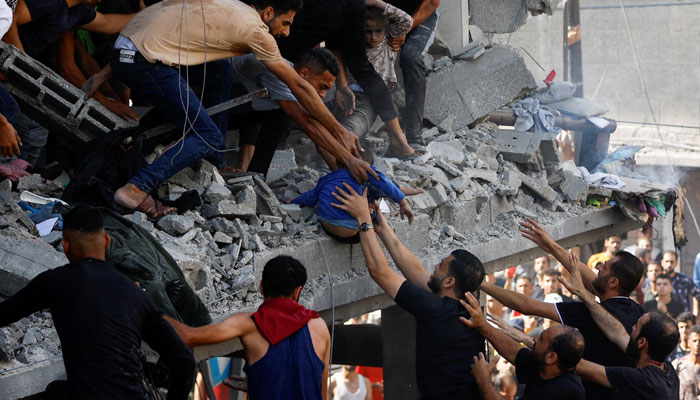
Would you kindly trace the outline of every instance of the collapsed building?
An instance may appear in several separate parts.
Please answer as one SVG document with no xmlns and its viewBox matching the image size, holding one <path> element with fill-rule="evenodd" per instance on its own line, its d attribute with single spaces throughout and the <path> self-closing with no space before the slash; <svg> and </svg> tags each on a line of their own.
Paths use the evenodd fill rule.
<svg viewBox="0 0 700 400">
<path fill-rule="evenodd" d="M 639 211 L 639 201 L 654 201 L 660 214 L 673 221 L 676 245 L 683 243 L 683 194 L 672 186 L 621 176 L 622 186 L 612 188 L 589 182 L 572 161 L 561 162 L 555 134 L 502 128 L 513 109 L 498 110 L 535 91 L 539 85 L 528 70 L 520 52 L 507 46 L 493 45 L 460 20 L 458 26 L 467 33 L 425 58 L 430 66 L 425 116 L 432 125 L 423 132 L 428 152 L 414 161 L 376 157 L 375 167 L 395 182 L 423 189 L 423 193 L 408 198 L 417 216 L 412 226 L 394 216 L 390 219 L 400 238 L 428 268 L 454 249 L 466 248 L 483 260 L 488 274 L 534 258 L 544 253 L 518 233 L 519 223 L 525 218 L 536 218 L 563 246 L 572 247 L 653 223 L 652 215 Z M 125 216 L 143 234 L 154 239 L 175 262 L 182 276 L 215 321 L 235 312 L 254 310 L 262 301 L 257 287 L 266 261 L 280 254 L 292 255 L 306 266 L 310 278 L 302 293 L 301 303 L 318 311 L 335 328 L 334 363 L 383 366 L 387 398 L 413 398 L 416 393 L 413 349 L 415 324 L 408 314 L 398 309 L 368 275 L 359 245 L 339 244 L 321 233 L 315 211 L 285 202 L 312 188 L 324 171 L 317 169 L 310 140 L 299 135 L 290 137 L 287 150 L 278 150 L 266 178 L 252 174 L 221 174 L 206 160 L 181 171 L 159 187 L 158 196 L 171 201 L 194 189 L 203 198 L 202 206 L 179 215 L 168 215 L 153 224 L 140 212 Z M 38 174 L 21 177 L 15 186 L 7 179 L 0 184 L 0 296 L 9 297 L 40 272 L 68 262 L 60 250 L 61 232 L 53 231 L 39 237 L 36 224 L 17 204 L 21 199 L 36 206 L 38 200 L 26 200 L 25 191 L 47 198 L 60 198 L 70 176 L 64 173 L 54 180 L 44 180 Z M 78 91 L 33 60 L 16 55 L 11 48 L 3 47 L 0 70 L 8 75 L 12 92 L 21 98 L 21 103 L 79 140 L 89 140 L 121 127 L 115 115 L 90 103 L 69 103 L 83 101 Z M 0 330 L 0 398 L 24 399 L 43 391 L 48 383 L 65 375 L 58 340 L 48 313 L 43 311 Z M 484 33 L 512 31 L 524 23 L 527 12 L 551 12 L 551 5 L 525 0 L 512 10 L 503 2 L 470 2 L 470 14 L 476 26 L 490 26 L 490 11 L 499 10 L 498 27 L 483 28 Z M 197 360 L 232 354 L 241 349 L 237 340 L 194 349 Z M 382 327 L 335 325 L 351 317 L 382 309 Z M 568 126 L 594 130 L 589 121 L 563 114 L 552 115 L 558 127 Z M 608 121 L 606 131 L 598 129 L 595 134 L 610 135 L 615 121 Z M 381 147 L 380 133 L 371 141 Z M 515 22 L 502 26 L 506 15 Z M 466 0 L 448 6 L 466 6 Z"/>
</svg>

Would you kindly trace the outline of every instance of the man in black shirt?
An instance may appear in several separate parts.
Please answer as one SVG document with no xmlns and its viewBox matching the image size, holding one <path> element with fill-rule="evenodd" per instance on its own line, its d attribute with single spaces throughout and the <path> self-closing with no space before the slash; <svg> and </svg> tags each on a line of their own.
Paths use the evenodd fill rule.
<svg viewBox="0 0 700 400">
<path fill-rule="evenodd" d="M 645 312 L 658 312 L 669 315 L 672 318 L 676 319 L 684 310 L 684 306 L 683 303 L 673 298 L 672 295 L 673 288 L 672 283 L 672 278 L 666 274 L 662 274 L 656 277 L 656 284 L 657 294 L 655 299 L 644 302 L 642 306 Z"/>
<path fill-rule="evenodd" d="M 593 362 L 607 366 L 632 366 L 625 353 L 606 337 L 598 326 L 585 305 L 581 302 L 559 303 L 554 304 L 542 302 L 484 282 L 480 288 L 505 305 L 526 315 L 536 315 L 577 328 L 586 340 L 583 358 Z M 644 267 L 636 256 L 620 250 L 612 259 L 598 265 L 599 272 L 597 276 L 584 264 L 578 263 L 583 283 L 587 289 L 598 296 L 601 301 L 601 305 L 619 320 L 628 332 L 632 332 L 632 327 L 644 313 L 643 308 L 627 297 L 637 285 L 644 271 Z M 558 259 L 566 269 L 570 269 L 570 261 L 568 252 L 554 241 L 544 229 L 532 219 L 528 219 L 526 223 L 522 223 L 521 233 Z M 614 392 L 594 382 L 584 381 L 587 399 L 596 400 L 604 399 L 615 400 Z"/>
<path fill-rule="evenodd" d="M 645 400 L 678 399 L 680 384 L 678 376 L 671 363 L 665 359 L 675 349 L 680 337 L 678 327 L 673 319 L 666 315 L 654 312 L 644 314 L 633 327 L 632 334 L 628 334 L 624 326 L 595 300 L 595 296 L 584 288 L 576 256 L 571 256 L 571 282 L 561 280 L 568 289 L 582 299 L 597 324 L 609 340 L 615 343 L 617 347 L 633 360 L 633 367 L 604 366 L 583 359 L 576 368 L 576 372 L 585 379 L 595 382 L 604 387 L 611 389 L 618 400 Z"/>
<path fill-rule="evenodd" d="M 437 9 L 440 4 L 440 0 L 388 0 L 389 3 L 401 9 L 412 16 L 414 22 L 408 34 L 402 37 L 390 39 L 393 51 L 402 48 L 399 61 L 403 77 L 405 92 L 404 128 L 408 142 L 414 146 L 423 144 L 421 133 L 423 121 L 426 87 L 426 67 L 432 67 L 424 65 L 423 57 L 433 42 L 438 22 L 438 14 Z"/>
<path fill-rule="evenodd" d="M 332 193 L 340 204 L 332 204 L 346 211 L 358 221 L 361 246 L 371 278 L 401 307 L 413 315 L 416 320 L 416 370 L 418 387 L 423 399 L 441 399 L 445 400 L 478 398 L 479 390 L 474 379 L 469 373 L 472 358 L 484 350 L 484 338 L 476 331 L 460 323 L 458 317 L 468 318 L 469 314 L 459 303 L 465 292 L 475 291 L 483 280 L 485 273 L 482 263 L 473 255 L 465 250 L 456 250 L 442 260 L 431 275 L 412 252 L 403 245 L 381 213 L 377 213 L 375 226 L 370 217 L 366 194 L 358 195 L 349 185 L 345 184 L 345 190 L 336 187 L 338 193 Z M 391 269 L 374 233 L 379 236 L 405 278 Z"/>
<path fill-rule="evenodd" d="M 551 399 L 584 400 L 585 394 L 581 379 L 573 372 L 581 359 L 584 348 L 584 337 L 574 328 L 563 325 L 556 325 L 543 331 L 534 341 L 531 349 L 523 348 L 519 342 L 512 339 L 498 329 L 486 322 L 476 299 L 471 293 L 466 293 L 466 301 L 461 302 L 472 317 L 469 320 L 460 316 L 462 323 L 478 332 L 488 339 L 499 354 L 515 366 L 518 383 L 527 385 L 520 400 Z M 478 384 L 484 400 L 506 400 L 498 392 L 491 381 L 490 374 L 491 369 L 484 359 L 483 354 L 475 357 L 472 373 Z"/>
<path fill-rule="evenodd" d="M 141 364 L 141 343 L 142 339 L 154 350 L 159 353 L 169 372 L 168 400 L 186 399 L 193 385 L 195 365 L 193 355 L 162 316 L 149 296 L 104 260 L 110 237 L 104 233 L 102 217 L 98 211 L 87 207 L 77 207 L 64 216 L 64 230 L 63 247 L 70 263 L 38 275 L 16 294 L 0 304 L 0 326 L 5 326 L 37 311 L 49 308 L 61 343 L 67 380 L 52 382 L 46 390 L 51 398 L 81 400 L 104 399 L 151 399 L 143 385 L 144 376 Z"/>
</svg>

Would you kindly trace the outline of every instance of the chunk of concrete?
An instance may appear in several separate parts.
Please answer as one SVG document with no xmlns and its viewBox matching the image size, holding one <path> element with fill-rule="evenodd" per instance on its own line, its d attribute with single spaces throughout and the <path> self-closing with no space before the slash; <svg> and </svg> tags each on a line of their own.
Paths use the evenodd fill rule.
<svg viewBox="0 0 700 400">
<path fill-rule="evenodd" d="M 486 51 L 480 58 L 470 62 L 460 61 L 450 68 L 428 75 L 425 110 L 425 117 L 436 126 L 450 115 L 456 116 L 454 129 L 461 128 L 488 114 L 492 111 L 509 103 L 523 94 L 537 88 L 537 84 L 522 58 L 515 49 L 501 45 L 497 45 Z"/>
<path fill-rule="evenodd" d="M 236 201 L 232 200 L 222 200 L 215 204 L 206 204 L 203 208 L 203 213 L 206 218 L 221 217 L 251 217 L 256 216 L 256 208 L 257 202 L 255 190 L 251 187 L 247 187 L 236 194 Z"/>
<path fill-rule="evenodd" d="M 486 181 L 490 183 L 494 183 L 498 182 L 498 177 L 496 171 L 487 169 L 469 168 L 463 169 L 463 173 L 473 179 L 477 179 Z"/>
<path fill-rule="evenodd" d="M 279 150 L 275 152 L 266 176 L 266 181 L 268 184 L 276 181 L 286 176 L 298 167 L 295 160 L 295 154 L 293 149 L 289 149 L 287 150 Z"/>
<path fill-rule="evenodd" d="M 194 219 L 183 215 L 172 214 L 168 214 L 160 219 L 157 224 L 159 228 L 174 236 L 180 236 L 194 228 Z"/>
<path fill-rule="evenodd" d="M 478 26 L 484 33 L 510 33 L 514 32 L 526 22 L 528 11 L 533 15 L 537 15 L 545 13 L 551 16 L 559 0 L 469 0 L 469 11 L 470 19 L 469 23 Z"/>
<path fill-rule="evenodd" d="M 452 132 L 456 119 L 456 115 L 448 115 L 444 120 L 439 123 L 437 127 L 438 127 L 439 131 L 444 133 L 448 132 Z"/>
<path fill-rule="evenodd" d="M 586 199 L 588 192 L 588 184 L 582 179 L 570 173 L 566 172 L 564 175 L 564 179 L 560 185 L 559 188 L 567 199 L 570 201 L 583 201 Z"/>
<path fill-rule="evenodd" d="M 223 200 L 229 200 L 233 198 L 232 193 L 227 187 L 219 184 L 214 183 L 209 186 L 204 194 L 204 198 L 205 202 L 213 204 L 217 203 Z"/>
<path fill-rule="evenodd" d="M 0 234 L 0 295 L 7 297 L 11 296 L 24 287 L 29 281 L 42 272 L 69 263 L 64 254 L 57 251 L 41 239 L 22 232 L 16 235 Z"/>
<path fill-rule="evenodd" d="M 290 216 L 294 221 L 299 221 L 302 215 L 302 211 L 301 207 L 297 204 L 281 204 L 281 208 Z"/>
<path fill-rule="evenodd" d="M 444 158 L 455 164 L 461 164 L 464 160 L 464 146 L 459 140 L 453 140 L 449 141 L 434 141 L 427 145 L 427 151 L 435 158 L 439 159 Z"/>
<path fill-rule="evenodd" d="M 503 155 L 504 160 L 519 163 L 527 163 L 535 151 L 537 151 L 540 145 L 540 136 L 531 132 L 525 132 L 514 130 L 506 130 L 500 129 L 496 131 L 495 138 L 498 145 L 499 152 Z"/>
</svg>

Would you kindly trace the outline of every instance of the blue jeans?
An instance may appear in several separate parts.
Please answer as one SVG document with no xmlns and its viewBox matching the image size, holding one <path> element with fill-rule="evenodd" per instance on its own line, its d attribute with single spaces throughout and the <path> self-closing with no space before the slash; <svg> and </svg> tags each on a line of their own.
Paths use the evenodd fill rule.
<svg viewBox="0 0 700 400">
<path fill-rule="evenodd" d="M 137 52 L 132 63 L 120 62 L 118 50 L 113 53 L 110 64 L 115 77 L 146 99 L 167 118 L 177 126 L 189 130 L 183 141 L 178 142 L 147 167 L 137 173 L 129 182 L 145 192 L 150 193 L 164 181 L 186 167 L 206 157 L 214 154 L 216 149 L 222 149 L 225 143 L 224 136 L 226 131 L 227 113 L 223 112 L 212 118 L 206 113 L 205 108 L 229 99 L 231 91 L 232 70 L 229 63 L 225 60 L 206 63 L 206 82 L 204 78 L 204 65 L 189 66 L 189 86 L 184 78 L 178 73 L 176 68 L 148 62 Z M 201 102 L 192 88 L 204 89 L 204 97 Z M 181 72 L 185 74 L 186 68 L 182 65 Z M 223 156 L 215 159 L 223 161 Z M 224 166 L 217 162 L 219 167 Z"/>
<path fill-rule="evenodd" d="M 18 104 L 6 88 L 2 85 L 0 85 L 0 113 L 7 119 L 10 124 L 15 125 L 16 119 L 20 112 Z"/>
</svg>

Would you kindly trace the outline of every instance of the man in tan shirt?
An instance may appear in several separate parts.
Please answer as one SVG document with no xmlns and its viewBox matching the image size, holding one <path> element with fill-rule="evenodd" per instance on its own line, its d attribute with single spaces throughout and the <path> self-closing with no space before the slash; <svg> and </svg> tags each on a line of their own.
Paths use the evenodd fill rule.
<svg viewBox="0 0 700 400">
<path fill-rule="evenodd" d="M 327 128 L 336 139 L 342 141 L 347 148 L 358 154 L 359 143 L 354 135 L 341 126 L 329 112 L 311 85 L 298 75 L 280 54 L 274 37 L 287 37 L 295 15 L 301 7 L 301 0 L 248 0 L 244 3 L 237 0 L 165 0 L 139 12 L 124 29 L 116 42 L 111 64 L 113 72 L 119 79 L 149 101 L 162 113 L 183 130 L 183 139 L 170 148 L 149 166 L 136 173 L 128 183 L 116 191 L 114 201 L 117 206 L 146 213 L 150 217 L 157 218 L 175 210 L 153 200 L 149 193 L 168 178 L 196 161 L 220 151 L 224 144 L 227 113 L 221 113 L 213 118 L 207 115 L 205 108 L 226 100 L 230 97 L 232 72 L 227 58 L 252 53 L 273 73 L 286 84 L 305 109 Z M 357 178 L 367 179 L 369 167 L 360 161 L 349 166 Z M 201 103 L 192 88 L 201 90 Z"/>
</svg>

